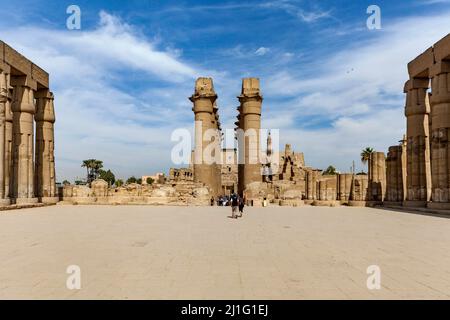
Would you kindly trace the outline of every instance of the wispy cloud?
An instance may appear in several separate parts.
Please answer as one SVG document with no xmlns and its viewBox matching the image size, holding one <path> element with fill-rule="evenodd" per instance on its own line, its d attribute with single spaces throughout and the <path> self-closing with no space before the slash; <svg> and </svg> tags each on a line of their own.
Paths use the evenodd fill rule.
<svg viewBox="0 0 450 320">
<path fill-rule="evenodd" d="M 157 48 L 155 44 L 139 34 L 133 27 L 123 22 L 117 17 L 101 11 L 97 28 L 81 32 L 46 29 L 31 26 L 11 28 L 1 23 L 0 37 L 50 73 L 52 89 L 55 93 L 55 104 L 57 117 L 56 128 L 57 143 L 56 150 L 58 179 L 70 179 L 83 173 L 79 165 L 82 159 L 95 157 L 104 160 L 106 165 L 122 176 L 149 172 L 154 168 L 163 169 L 170 160 L 170 135 L 172 130 L 186 120 L 183 116 L 191 115 L 187 98 L 193 86 L 193 79 L 203 72 L 191 65 L 180 60 L 179 54 L 173 54 L 173 50 L 165 51 Z M 179 103 L 179 96 L 161 96 L 148 99 L 145 94 L 151 85 L 154 89 L 159 87 L 175 88 L 186 102 L 185 106 Z M 157 150 L 167 150 L 157 157 L 151 156 Z M 146 76 L 135 79 L 140 73 Z"/>
<path fill-rule="evenodd" d="M 265 47 L 262 47 L 258 48 L 255 52 L 255 54 L 258 56 L 263 56 L 267 54 L 270 50 L 270 49 Z"/>
</svg>

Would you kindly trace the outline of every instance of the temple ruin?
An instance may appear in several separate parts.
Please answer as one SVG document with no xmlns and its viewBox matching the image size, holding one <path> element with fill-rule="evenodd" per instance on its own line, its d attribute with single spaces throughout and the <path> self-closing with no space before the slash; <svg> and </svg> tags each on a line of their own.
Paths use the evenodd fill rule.
<svg viewBox="0 0 450 320">
<path fill-rule="evenodd" d="M 48 203 L 55 203 L 59 200 L 56 188 L 54 150 L 54 131 L 55 115 L 53 102 L 54 98 L 49 89 L 49 74 L 13 49 L 4 42 L 0 41 L 0 205 L 19 204 L 31 204 L 39 202 Z"/>
<path fill-rule="evenodd" d="M 71 203 L 134 203 L 190 205 L 208 205 L 219 196 L 236 192 L 245 197 L 248 205 L 260 206 L 266 204 L 298 206 L 304 205 L 335 206 L 339 205 L 360 206 L 388 205 L 450 209 L 450 152 L 448 143 L 450 124 L 450 34 L 429 48 L 408 64 L 409 78 L 404 87 L 406 127 L 405 135 L 399 143 L 390 147 L 387 152 L 373 152 L 368 158 L 368 173 L 342 172 L 327 175 L 321 170 L 306 165 L 304 154 L 293 150 L 290 144 L 285 145 L 284 150 L 277 151 L 273 150 L 271 133 L 267 137 L 265 153 L 261 152 L 260 134 L 263 98 L 259 78 L 243 78 L 237 111 L 236 132 L 237 148 L 223 149 L 221 127 L 218 110 L 218 98 L 211 78 L 201 77 L 196 80 L 193 94 L 189 99 L 192 103 L 195 122 L 195 144 L 189 167 L 170 169 L 168 178 L 149 185 L 139 185 L 133 184 L 116 188 L 109 188 L 101 181 L 95 181 L 92 186 L 64 186 L 62 200 Z M 3 201 L 32 202 L 37 197 L 43 201 L 54 199 L 55 193 L 53 146 L 54 137 L 53 128 L 54 121 L 53 96 L 48 89 L 48 75 L 40 69 L 6 45 L 2 43 L 1 86 L 1 119 L 0 157 L 4 162 L 4 170 L 0 170 L 0 191 Z M 36 120 L 36 142 L 35 165 L 33 161 L 33 126 Z"/>
</svg>

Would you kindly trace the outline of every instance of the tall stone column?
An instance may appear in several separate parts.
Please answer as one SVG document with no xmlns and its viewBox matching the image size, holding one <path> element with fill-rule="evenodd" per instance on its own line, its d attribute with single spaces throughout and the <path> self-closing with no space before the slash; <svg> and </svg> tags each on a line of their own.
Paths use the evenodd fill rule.
<svg viewBox="0 0 450 320">
<path fill-rule="evenodd" d="M 214 90 L 212 78 L 204 78 L 202 77 L 197 79 L 195 86 L 195 92 L 189 99 L 194 103 L 193 110 L 196 122 L 195 129 L 194 169 L 194 181 L 203 183 L 211 188 L 213 195 L 218 195 L 220 191 L 217 180 L 220 178 L 220 174 L 218 174 L 216 158 L 220 158 L 220 154 L 216 155 L 215 150 L 220 138 L 218 132 L 218 126 L 216 116 L 217 112 L 215 104 L 217 96 Z M 213 141 L 205 133 L 211 130 L 216 130 L 217 134 Z M 204 154 L 212 155 L 213 159 L 205 159 Z"/>
<path fill-rule="evenodd" d="M 425 101 L 426 93 L 429 83 L 429 78 L 413 78 L 405 83 L 405 93 L 407 94 L 405 112 L 407 119 L 407 192 L 405 205 L 410 206 L 425 206 L 431 195 L 431 178 L 430 155 L 429 130 L 429 118 L 430 110 Z"/>
<path fill-rule="evenodd" d="M 35 96 L 36 100 L 36 113 L 35 117 L 36 123 L 35 173 L 35 188 L 36 194 L 40 201 L 44 203 L 54 203 L 58 202 L 58 199 L 56 191 L 54 149 L 54 125 L 55 121 L 54 104 L 53 105 L 54 99 L 53 94 L 47 89 L 37 91 Z"/>
<path fill-rule="evenodd" d="M 5 158 L 5 142 L 6 120 L 6 110 L 9 103 L 9 71 L 7 66 L 0 65 L 0 205 L 9 205 L 10 202 L 6 188 L 5 171 L 6 167 Z"/>
<path fill-rule="evenodd" d="M 262 182 L 261 165 L 259 157 L 259 137 L 261 125 L 261 107 L 263 99 L 262 95 L 260 93 L 260 84 L 258 78 L 244 78 L 242 82 L 242 89 L 241 94 L 238 98 L 240 102 L 239 112 L 240 110 L 239 126 L 243 131 L 244 136 L 239 146 L 239 152 L 243 152 L 243 157 L 240 157 L 243 163 L 239 165 L 239 179 L 243 179 L 239 183 L 240 188 L 239 193 L 242 193 L 248 185 L 253 182 Z"/>
<path fill-rule="evenodd" d="M 431 131 L 432 140 L 431 144 L 432 150 L 432 154 L 431 158 L 432 164 L 432 202 L 430 206 L 435 207 L 450 208 L 450 143 L 449 145 L 450 131 L 450 62 L 446 61 L 439 61 L 431 68 L 430 72 L 432 79 L 432 94 L 430 98 L 431 108 Z"/>
<path fill-rule="evenodd" d="M 12 193 L 17 204 L 30 203 L 35 203 L 39 200 L 35 197 L 34 188 L 34 120 L 35 109 L 34 92 L 37 88 L 36 82 L 25 76 L 15 76 L 11 78 L 11 83 L 14 88 L 14 94 L 12 107 L 13 117 L 13 176 Z"/>
</svg>

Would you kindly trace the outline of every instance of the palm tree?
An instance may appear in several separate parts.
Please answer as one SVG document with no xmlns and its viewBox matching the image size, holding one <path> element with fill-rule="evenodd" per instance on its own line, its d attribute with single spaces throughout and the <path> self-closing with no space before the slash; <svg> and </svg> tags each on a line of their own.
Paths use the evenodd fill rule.
<svg viewBox="0 0 450 320">
<path fill-rule="evenodd" d="M 92 168 L 95 180 L 99 175 L 99 171 L 102 167 L 103 169 L 103 161 L 99 160 L 94 160 L 93 165 L 92 163 Z"/>
<path fill-rule="evenodd" d="M 85 167 L 87 171 L 87 182 L 89 182 L 89 170 L 91 166 L 91 163 L 93 159 L 86 159 L 88 160 L 83 160 L 81 167 Z"/>
<path fill-rule="evenodd" d="M 370 147 L 366 147 L 366 148 L 362 150 L 361 155 L 361 161 L 364 165 L 365 164 L 370 160 L 370 156 L 374 151 L 374 149 Z"/>
<path fill-rule="evenodd" d="M 361 155 L 361 161 L 364 165 L 365 164 L 370 161 L 371 155 L 374 153 L 374 149 L 370 147 L 366 147 L 366 148 L 362 150 Z M 370 162 L 368 165 L 368 174 L 370 178 Z"/>
<path fill-rule="evenodd" d="M 98 160 L 94 159 L 86 159 L 88 160 L 83 160 L 81 167 L 86 167 L 87 173 L 87 183 L 89 183 L 96 179 L 99 173 L 99 169 L 103 168 L 103 161 Z"/>
</svg>

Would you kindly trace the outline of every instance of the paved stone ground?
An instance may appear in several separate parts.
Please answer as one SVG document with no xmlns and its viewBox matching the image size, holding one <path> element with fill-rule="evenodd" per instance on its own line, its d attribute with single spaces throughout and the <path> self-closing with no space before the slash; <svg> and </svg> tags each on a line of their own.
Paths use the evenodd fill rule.
<svg viewBox="0 0 450 320">
<path fill-rule="evenodd" d="M 248 208 L 244 218 L 235 220 L 228 218 L 230 208 L 125 206 L 54 206 L 49 207 L 0 212 L 0 298 L 26 298 L 171 299 L 309 299 L 313 298 L 338 299 L 450 298 L 450 219 L 446 218 L 369 208 L 328 208 L 312 207 L 290 208 L 284 207 Z M 80 265 L 82 285 L 81 290 L 67 290 L 66 285 L 66 267 Z M 368 265 L 378 265 L 381 269 L 381 290 L 369 291 L 366 286 Z"/>
</svg>

